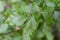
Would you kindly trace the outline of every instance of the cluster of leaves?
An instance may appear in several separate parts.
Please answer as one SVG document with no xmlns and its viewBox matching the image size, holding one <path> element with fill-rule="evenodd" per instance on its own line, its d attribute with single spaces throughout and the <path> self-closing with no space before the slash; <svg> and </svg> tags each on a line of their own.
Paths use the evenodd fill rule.
<svg viewBox="0 0 60 40">
<path fill-rule="evenodd" d="M 56 24 L 57 30 L 60 31 L 60 0 L 0 0 L 0 40 L 54 40 L 54 38 L 52 28 L 54 24 Z"/>
</svg>

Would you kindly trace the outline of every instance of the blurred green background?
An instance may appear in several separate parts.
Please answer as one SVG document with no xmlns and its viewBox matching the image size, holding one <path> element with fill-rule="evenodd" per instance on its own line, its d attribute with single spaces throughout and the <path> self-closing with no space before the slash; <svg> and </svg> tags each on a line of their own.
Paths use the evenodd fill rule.
<svg viewBox="0 0 60 40">
<path fill-rule="evenodd" d="M 60 40 L 60 0 L 0 0 L 0 40 Z"/>
</svg>

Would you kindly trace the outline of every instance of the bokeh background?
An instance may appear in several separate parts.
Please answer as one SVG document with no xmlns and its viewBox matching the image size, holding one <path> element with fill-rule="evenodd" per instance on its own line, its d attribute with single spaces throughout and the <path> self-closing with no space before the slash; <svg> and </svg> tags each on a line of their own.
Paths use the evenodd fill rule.
<svg viewBox="0 0 60 40">
<path fill-rule="evenodd" d="M 0 40 L 60 40 L 60 0 L 0 0 Z"/>
</svg>

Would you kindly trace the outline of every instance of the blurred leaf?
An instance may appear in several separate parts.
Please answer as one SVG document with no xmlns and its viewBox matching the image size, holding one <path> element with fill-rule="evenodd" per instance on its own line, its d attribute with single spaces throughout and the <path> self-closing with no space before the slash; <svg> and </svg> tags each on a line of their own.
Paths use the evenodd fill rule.
<svg viewBox="0 0 60 40">
<path fill-rule="evenodd" d="M 53 36 L 51 32 L 47 32 L 46 34 L 47 40 L 53 40 Z"/>
<path fill-rule="evenodd" d="M 6 33 L 8 28 L 8 25 L 6 24 L 1 24 L 0 27 L 0 33 Z"/>
<path fill-rule="evenodd" d="M 5 6 L 4 2 L 0 0 L 0 12 L 3 12 L 4 10 L 4 6 Z"/>
<path fill-rule="evenodd" d="M 53 17 L 56 22 L 57 27 L 60 32 L 60 11 L 55 11 L 53 15 Z"/>
<path fill-rule="evenodd" d="M 59 22 L 60 20 L 60 11 L 54 11 L 54 13 L 53 17 L 55 21 Z"/>
<path fill-rule="evenodd" d="M 37 26 L 37 24 L 34 18 L 32 16 L 31 18 L 26 24 L 26 26 L 23 30 L 23 40 L 31 40 L 30 35 L 32 36 L 32 33 L 36 30 Z"/>
<path fill-rule="evenodd" d="M 2 23 L 5 19 L 5 18 L 1 13 L 0 15 L 0 23 Z"/>
<path fill-rule="evenodd" d="M 19 26 L 23 24 L 26 20 L 27 18 L 23 16 L 18 16 L 20 15 L 16 16 L 11 15 L 7 20 L 7 23 L 8 21 L 10 25 L 14 25 Z"/>
</svg>

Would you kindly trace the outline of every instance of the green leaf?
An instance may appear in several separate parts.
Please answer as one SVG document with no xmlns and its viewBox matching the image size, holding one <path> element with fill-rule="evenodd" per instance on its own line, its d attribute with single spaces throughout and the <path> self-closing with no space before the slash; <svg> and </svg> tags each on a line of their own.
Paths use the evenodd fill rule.
<svg viewBox="0 0 60 40">
<path fill-rule="evenodd" d="M 54 2 L 50 2 L 46 0 L 46 5 L 49 7 L 53 7 L 54 9 L 55 6 Z"/>
<path fill-rule="evenodd" d="M 15 16 L 11 15 L 6 21 L 7 23 L 8 21 L 10 25 L 13 25 L 20 26 L 25 22 L 27 18 L 23 16 L 19 15 Z"/>
<path fill-rule="evenodd" d="M 44 20 L 48 23 L 46 24 L 50 24 L 54 23 L 52 16 L 51 18 L 52 14 L 51 16 L 52 13 L 49 13 L 48 10 L 46 10 L 42 12 L 42 13 Z M 49 16 L 48 17 L 48 15 L 49 15 Z"/>
<path fill-rule="evenodd" d="M 1 24 L 0 27 L 0 33 L 6 33 L 8 28 L 8 25 L 6 24 Z"/>
<path fill-rule="evenodd" d="M 0 23 L 2 23 L 5 19 L 5 17 L 4 16 L 0 14 Z"/>
<path fill-rule="evenodd" d="M 27 13 L 31 13 L 32 5 L 30 5 L 32 4 L 28 5 L 24 4 L 26 5 L 21 5 L 20 10 L 20 12 Z"/>
<path fill-rule="evenodd" d="M 40 31 L 38 31 L 37 36 L 39 38 L 43 38 L 44 36 L 44 34 Z"/>
<path fill-rule="evenodd" d="M 58 29 L 60 32 L 60 11 L 55 11 L 53 15 L 53 17 L 56 23 Z"/>
<path fill-rule="evenodd" d="M 31 17 L 31 18 L 26 24 L 25 28 L 23 30 L 23 40 L 27 40 L 31 40 L 30 36 L 34 35 L 32 33 L 36 30 L 37 26 L 37 24 L 34 18 L 35 17 Z M 24 38 L 25 38 L 26 39 L 24 39 Z"/>
<path fill-rule="evenodd" d="M 0 0 L 0 12 L 3 12 L 4 10 L 4 6 L 5 6 L 4 2 Z"/>
<path fill-rule="evenodd" d="M 60 22 L 60 11 L 54 11 L 53 17 L 55 21 Z"/>
<path fill-rule="evenodd" d="M 47 40 L 53 40 L 54 38 L 51 32 L 47 32 L 46 34 Z"/>
</svg>

